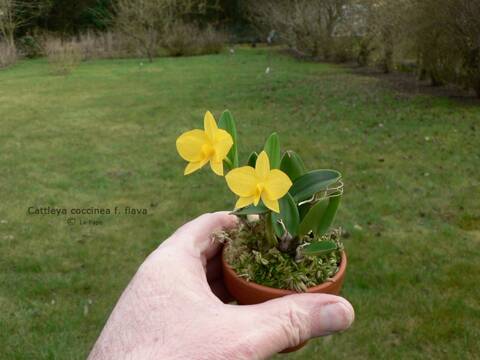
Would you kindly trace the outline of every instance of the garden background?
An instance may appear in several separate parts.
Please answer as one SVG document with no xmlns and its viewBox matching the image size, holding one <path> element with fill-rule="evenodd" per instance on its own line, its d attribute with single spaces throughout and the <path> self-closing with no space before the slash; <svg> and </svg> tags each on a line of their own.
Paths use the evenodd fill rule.
<svg viewBox="0 0 480 360">
<path fill-rule="evenodd" d="M 183 163 L 175 151 L 175 138 L 184 131 L 201 126 L 204 112 L 209 109 L 217 117 L 228 107 L 237 121 L 241 161 L 245 163 L 250 150 L 259 148 L 273 129 L 279 133 L 283 146 L 301 153 L 308 168 L 337 168 L 344 176 L 345 192 L 335 224 L 346 229 L 345 247 L 350 260 L 343 294 L 356 308 L 356 322 L 348 332 L 311 341 L 306 348 L 278 359 L 347 358 L 472 359 L 480 353 L 480 291 L 477 285 L 480 271 L 480 141 L 480 104 L 476 97 L 480 89 L 480 4 L 474 0 L 332 1 L 248 1 L 98 0 L 70 2 L 0 0 L 0 231 L 0 359 L 85 359 L 118 297 L 144 258 L 180 225 L 201 213 L 232 208 L 234 200 L 222 181 L 204 170 L 192 177 L 182 177 Z M 29 208 L 126 208 L 147 208 L 147 214 L 79 215 L 73 225 L 66 216 L 31 214 Z"/>
</svg>

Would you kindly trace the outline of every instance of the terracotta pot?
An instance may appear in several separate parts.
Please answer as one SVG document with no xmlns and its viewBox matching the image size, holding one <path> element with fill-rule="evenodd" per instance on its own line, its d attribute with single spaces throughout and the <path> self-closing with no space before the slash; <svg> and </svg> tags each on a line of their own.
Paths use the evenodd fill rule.
<svg viewBox="0 0 480 360">
<path fill-rule="evenodd" d="M 237 301 L 238 305 L 248 305 L 261 303 L 269 300 L 296 293 L 297 292 L 291 290 L 279 289 L 266 286 L 247 281 L 237 275 L 233 269 L 227 263 L 223 252 L 222 257 L 223 274 L 225 285 L 230 293 Z M 346 272 L 347 260 L 346 254 L 343 250 L 339 270 L 330 281 L 321 284 L 307 289 L 307 293 L 324 293 L 338 295 L 340 292 Z M 295 351 L 304 346 L 308 342 L 305 342 L 295 347 L 286 349 L 281 352 L 290 352 Z"/>
</svg>

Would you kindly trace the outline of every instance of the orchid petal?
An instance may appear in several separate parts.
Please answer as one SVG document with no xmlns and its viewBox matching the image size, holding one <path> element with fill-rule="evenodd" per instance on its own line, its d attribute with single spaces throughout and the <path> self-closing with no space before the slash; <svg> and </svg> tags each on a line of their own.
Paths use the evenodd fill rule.
<svg viewBox="0 0 480 360">
<path fill-rule="evenodd" d="M 268 175 L 270 171 L 270 166 L 268 156 L 266 152 L 262 151 L 259 155 L 256 161 L 255 171 L 257 178 L 261 181 L 262 181 L 266 180 Z"/>
<path fill-rule="evenodd" d="M 275 212 L 278 213 L 280 212 L 279 201 L 270 199 L 265 196 L 262 195 L 262 200 L 265 206 Z"/>
<path fill-rule="evenodd" d="M 245 207 L 253 203 L 253 197 L 240 197 L 237 201 L 235 205 L 235 209 L 237 209 Z"/>
<path fill-rule="evenodd" d="M 207 137 L 204 131 L 196 129 L 194 130 L 188 131 L 179 136 L 176 141 L 176 147 L 178 152 L 183 159 L 190 162 L 197 162 L 203 160 L 204 156 L 202 150 L 203 145 L 208 141 Z"/>
<path fill-rule="evenodd" d="M 256 207 L 260 201 L 261 197 L 261 194 L 262 193 L 258 192 L 253 196 L 253 203 Z"/>
<path fill-rule="evenodd" d="M 215 136 L 215 142 L 213 145 L 215 152 L 215 156 L 214 156 L 216 161 L 222 161 L 226 158 L 228 153 L 233 145 L 233 140 L 231 135 L 226 131 L 222 129 L 217 129 Z"/>
<path fill-rule="evenodd" d="M 218 128 L 215 119 L 209 110 L 205 113 L 204 120 L 204 129 L 207 136 L 210 140 L 211 142 L 215 142 L 215 137 L 218 130 Z"/>
<path fill-rule="evenodd" d="M 208 161 L 207 159 L 199 161 L 196 162 L 192 162 L 188 163 L 184 171 L 184 175 L 188 175 L 199 169 L 205 165 Z"/>
<path fill-rule="evenodd" d="M 252 167 L 248 166 L 232 169 L 225 177 L 228 186 L 232 192 L 241 197 L 249 197 L 255 195 L 257 186 L 257 180 L 255 175 L 255 171 Z"/>
<path fill-rule="evenodd" d="M 213 172 L 220 176 L 223 176 L 223 161 L 214 161 L 212 158 L 210 161 L 210 166 Z"/>
<path fill-rule="evenodd" d="M 285 195 L 288 191 L 292 185 L 292 183 L 290 179 L 285 173 L 280 170 L 275 169 L 271 170 L 267 178 L 267 180 L 264 184 L 264 192 L 270 200 L 275 200 L 279 199 Z"/>
</svg>

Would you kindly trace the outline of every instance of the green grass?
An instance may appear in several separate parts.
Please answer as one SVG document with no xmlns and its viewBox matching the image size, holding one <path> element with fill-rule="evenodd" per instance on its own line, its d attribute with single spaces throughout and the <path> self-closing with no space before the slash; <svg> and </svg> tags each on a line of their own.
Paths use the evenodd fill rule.
<svg viewBox="0 0 480 360">
<path fill-rule="evenodd" d="M 84 359 L 123 289 L 145 256 L 183 222 L 202 213 L 232 207 L 234 200 L 222 180 L 206 170 L 187 178 L 182 176 L 183 165 L 175 150 L 175 138 L 185 130 L 200 126 L 206 108 L 218 116 L 224 108 L 230 108 L 238 123 L 242 162 L 250 151 L 259 148 L 272 130 L 279 132 L 283 147 L 298 151 L 311 168 L 336 168 L 344 174 L 345 193 L 336 223 L 351 232 L 345 243 L 350 262 L 343 294 L 356 306 L 356 323 L 347 333 L 310 342 L 304 350 L 278 359 L 346 358 L 425 359 L 465 359 L 480 354 L 480 179 L 480 105 L 421 95 L 406 96 L 386 87 L 376 78 L 351 74 L 349 70 L 334 65 L 305 63 L 263 50 L 240 49 L 237 53 L 187 58 L 163 58 L 141 65 L 139 60 L 98 61 L 83 63 L 70 77 L 52 76 L 44 60 L 26 61 L 0 72 L 0 297 L 0 346 L 2 359 Z M 26 215 L 28 206 L 85 207 L 147 207 L 147 216 L 79 216 L 83 219 L 102 219 L 102 226 L 66 225 L 66 217 Z"/>
</svg>

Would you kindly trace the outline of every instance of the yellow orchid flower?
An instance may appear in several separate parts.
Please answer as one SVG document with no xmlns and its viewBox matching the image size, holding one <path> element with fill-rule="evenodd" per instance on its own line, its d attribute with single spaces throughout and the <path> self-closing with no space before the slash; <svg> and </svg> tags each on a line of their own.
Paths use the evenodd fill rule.
<svg viewBox="0 0 480 360">
<path fill-rule="evenodd" d="M 233 140 L 230 134 L 226 131 L 217 127 L 217 124 L 212 114 L 208 110 L 204 117 L 204 130 L 196 129 L 184 133 L 177 138 L 176 145 L 177 150 L 182 158 L 189 162 L 185 168 L 184 175 L 188 175 L 204 166 L 209 161 L 211 168 L 217 175 L 223 176 L 223 160 L 225 159 L 233 144 Z"/>
<path fill-rule="evenodd" d="M 276 169 L 271 170 L 268 156 L 266 152 L 262 150 L 256 161 L 255 168 L 249 166 L 245 166 L 234 169 L 227 174 L 225 177 L 230 190 L 240 197 L 236 203 L 235 208 L 241 208 L 251 204 L 257 205 L 261 198 L 265 206 L 277 213 L 280 211 L 278 200 L 284 196 L 292 185 L 292 182 L 286 174 L 280 170 Z"/>
</svg>

